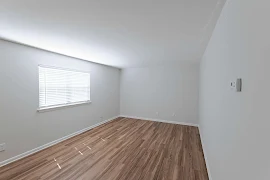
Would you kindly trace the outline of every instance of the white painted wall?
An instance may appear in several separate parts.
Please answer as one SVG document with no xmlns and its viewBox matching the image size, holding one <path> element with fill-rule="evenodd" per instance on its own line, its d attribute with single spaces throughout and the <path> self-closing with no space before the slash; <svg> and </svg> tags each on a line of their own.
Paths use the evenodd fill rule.
<svg viewBox="0 0 270 180">
<path fill-rule="evenodd" d="M 186 63 L 179 66 L 156 67 L 146 68 L 131 68 L 122 70 L 121 75 L 121 86 L 120 90 L 121 94 L 121 103 L 120 107 L 121 115 L 132 116 L 154 119 L 198 124 L 198 102 L 199 80 L 199 64 L 192 64 Z M 175 113 L 176 117 L 172 117 L 173 113 Z M 156 114 L 158 111 L 159 115 Z"/>
<path fill-rule="evenodd" d="M 55 140 L 105 120 L 119 115 L 120 109 L 120 89 L 120 70 L 113 68 L 63 56 L 48 52 L 4 41 L 0 40 L 0 132 L 0 143 L 6 143 L 7 147 L 6 152 L 0 152 L 0 162 Z M 37 113 L 38 103 L 38 64 L 88 71 L 91 73 L 91 96 L 92 104 L 78 106 L 42 113 Z M 103 120 L 99 117 L 103 116 Z"/>
<path fill-rule="evenodd" d="M 227 2 L 223 10 L 201 64 L 200 110 L 200 128 L 205 146 L 205 150 L 213 180 L 270 180 L 270 143 L 269 139 L 270 135 L 270 110 L 269 106 L 270 98 L 269 94 L 270 90 L 270 83 L 269 79 L 270 75 L 270 25 L 269 21 L 270 13 L 269 9 L 270 5 L 270 1 L 266 0 L 232 0 Z M 243 78 L 243 93 L 237 93 L 230 90 L 229 85 L 230 80 L 238 77 Z"/>
</svg>

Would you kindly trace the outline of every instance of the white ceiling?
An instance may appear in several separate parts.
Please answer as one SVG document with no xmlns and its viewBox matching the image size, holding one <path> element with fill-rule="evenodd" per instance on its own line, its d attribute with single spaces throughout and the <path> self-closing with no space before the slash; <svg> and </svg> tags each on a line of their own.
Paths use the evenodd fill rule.
<svg viewBox="0 0 270 180">
<path fill-rule="evenodd" d="M 198 62 L 203 54 L 225 1 L 226 0 L 0 0 L 0 38 L 9 40 L 74 57 L 99 63 L 121 68 L 138 67 L 169 64 L 176 64 L 182 61 Z"/>
</svg>

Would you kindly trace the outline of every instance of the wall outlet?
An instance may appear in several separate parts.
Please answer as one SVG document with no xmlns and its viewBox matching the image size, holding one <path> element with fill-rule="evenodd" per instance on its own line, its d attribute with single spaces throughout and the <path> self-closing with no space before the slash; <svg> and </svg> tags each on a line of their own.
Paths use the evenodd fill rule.
<svg viewBox="0 0 270 180">
<path fill-rule="evenodd" d="M 159 116 L 159 112 L 156 112 L 156 115 Z"/>
<path fill-rule="evenodd" d="M 175 117 L 177 115 L 174 113 L 173 112 L 172 117 Z"/>
<path fill-rule="evenodd" d="M 6 149 L 6 144 L 4 143 L 2 144 L 0 144 L 0 152 L 7 150 Z"/>
</svg>

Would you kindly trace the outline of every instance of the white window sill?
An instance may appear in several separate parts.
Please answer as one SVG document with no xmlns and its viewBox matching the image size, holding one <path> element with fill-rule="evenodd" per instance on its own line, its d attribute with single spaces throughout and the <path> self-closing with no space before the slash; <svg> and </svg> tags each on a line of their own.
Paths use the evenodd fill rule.
<svg viewBox="0 0 270 180">
<path fill-rule="evenodd" d="M 54 110 L 66 108 L 76 106 L 88 104 L 91 104 L 91 101 L 87 101 L 83 102 L 73 103 L 61 105 L 51 106 L 39 108 L 38 107 L 37 112 L 38 112 L 42 113 L 40 112 L 54 111 Z"/>
</svg>

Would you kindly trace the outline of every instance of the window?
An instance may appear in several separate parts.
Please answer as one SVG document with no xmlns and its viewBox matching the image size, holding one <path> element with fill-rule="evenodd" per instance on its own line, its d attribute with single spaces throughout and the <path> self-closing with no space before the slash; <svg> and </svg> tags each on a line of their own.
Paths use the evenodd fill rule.
<svg viewBox="0 0 270 180">
<path fill-rule="evenodd" d="M 90 73 L 81 72 L 56 68 L 39 66 L 39 110 L 65 106 L 78 104 L 85 103 L 90 103 Z"/>
</svg>

